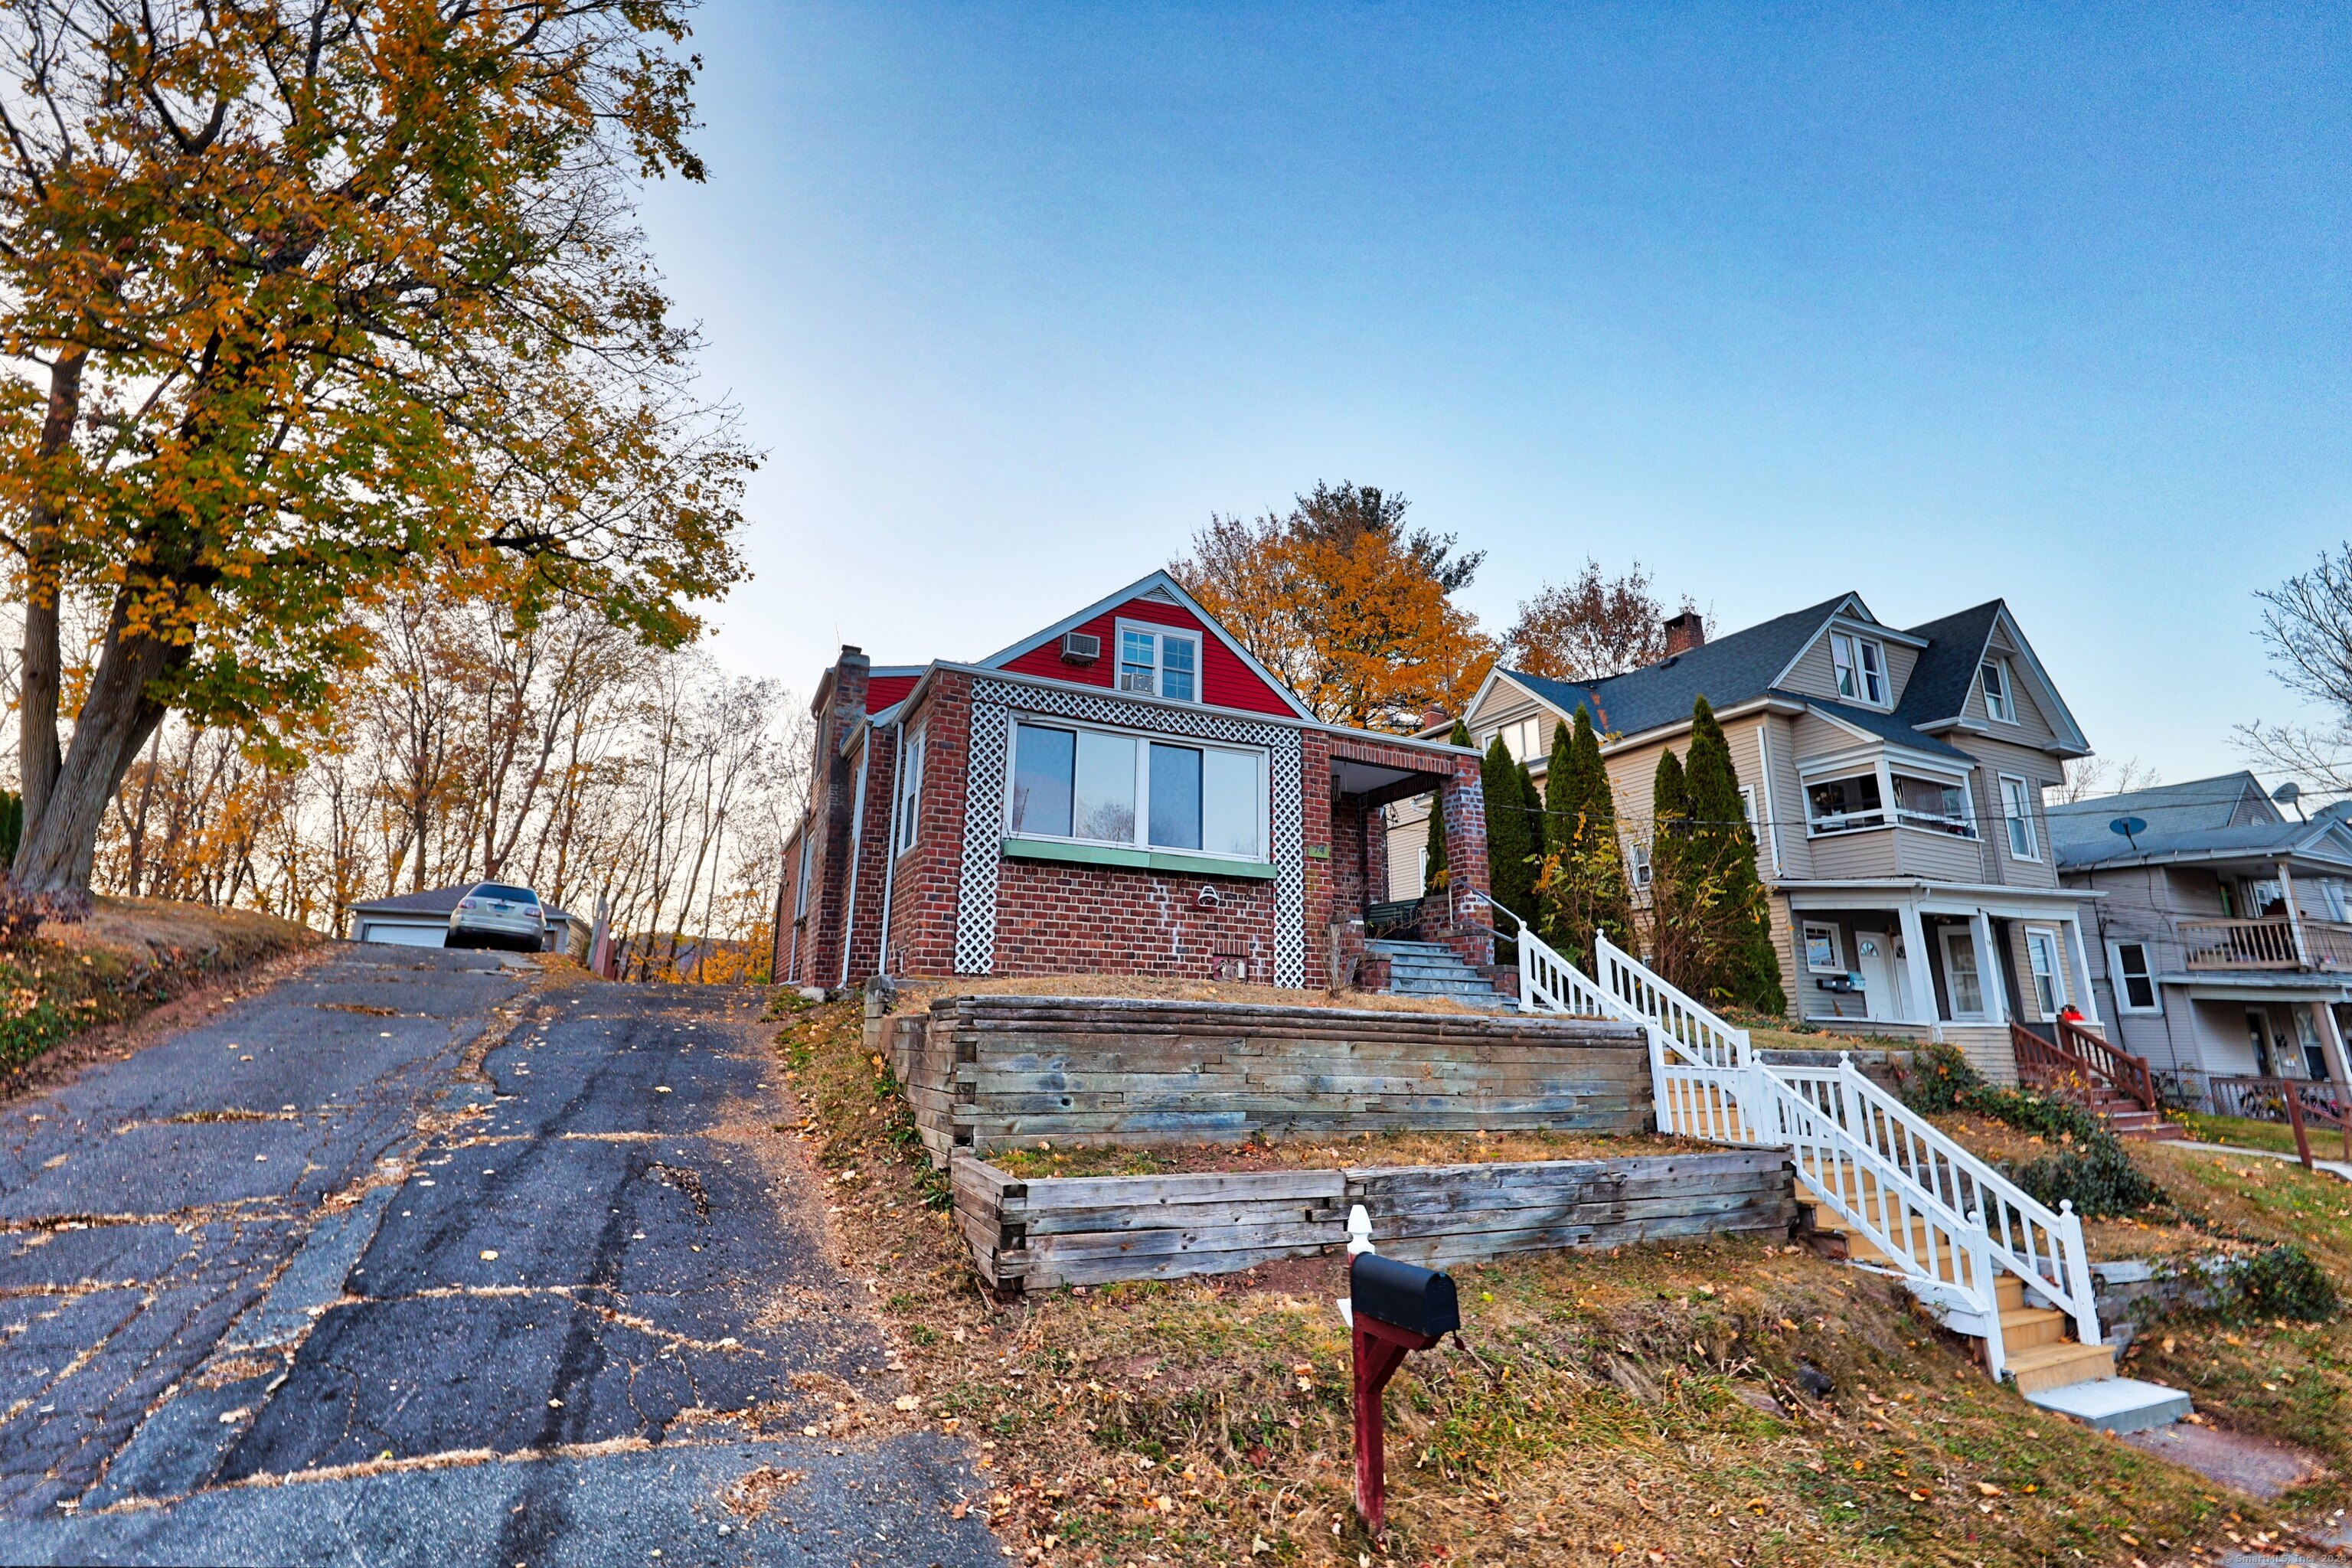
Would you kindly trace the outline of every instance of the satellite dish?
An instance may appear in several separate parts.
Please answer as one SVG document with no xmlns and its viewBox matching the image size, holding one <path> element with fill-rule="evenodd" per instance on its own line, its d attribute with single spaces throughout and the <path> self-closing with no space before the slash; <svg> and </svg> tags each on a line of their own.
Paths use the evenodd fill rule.
<svg viewBox="0 0 2352 1568">
<path fill-rule="evenodd" d="M 2127 816 L 2113 819 L 2109 825 L 2110 831 L 2126 837 L 2137 850 L 2136 834 L 2147 829 L 2148 824 L 2144 818 Z"/>
<path fill-rule="evenodd" d="M 2291 780 L 2278 786 L 2272 794 L 2270 798 L 2276 804 L 2294 806 L 2299 818 L 2308 821 L 2298 804 L 2301 793 L 2300 785 Z"/>
</svg>

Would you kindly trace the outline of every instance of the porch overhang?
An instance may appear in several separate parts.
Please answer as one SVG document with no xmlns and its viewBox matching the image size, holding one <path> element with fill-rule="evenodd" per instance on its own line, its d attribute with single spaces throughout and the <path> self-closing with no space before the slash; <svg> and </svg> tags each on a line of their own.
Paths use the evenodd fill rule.
<svg viewBox="0 0 2352 1568">
<path fill-rule="evenodd" d="M 2103 891 L 2072 889 L 2031 889 L 2004 884 L 1967 884 L 1906 879 L 1862 880 L 1796 880 L 1778 882 L 1772 890 L 1788 898 L 1792 910 L 1823 910 L 1860 909 L 1895 910 L 1909 908 L 1924 913 L 1966 915 L 1979 911 L 2002 918 L 2043 919 L 2070 915 L 2084 903 L 2107 897 Z"/>
<path fill-rule="evenodd" d="M 2210 974 L 2169 973 L 2154 976 L 2157 984 L 2182 987 L 2191 1001 L 2304 1002 L 2352 1003 L 2352 980 L 2326 978 L 2305 974 L 2272 976 L 2248 974 L 2219 980 Z"/>
</svg>

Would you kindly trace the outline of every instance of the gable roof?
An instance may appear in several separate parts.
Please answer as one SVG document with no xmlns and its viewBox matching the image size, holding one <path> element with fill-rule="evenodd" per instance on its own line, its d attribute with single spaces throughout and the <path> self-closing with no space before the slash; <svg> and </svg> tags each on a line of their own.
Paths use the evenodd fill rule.
<svg viewBox="0 0 2352 1568">
<path fill-rule="evenodd" d="M 1777 689 L 1769 694 L 1804 704 L 1812 710 L 1843 724 L 1858 729 L 1895 745 L 1923 753 L 1952 759 L 1973 766 L 1977 759 L 1939 738 L 1911 728 L 1898 715 Z"/>
<path fill-rule="evenodd" d="M 1316 716 L 1285 682 L 1260 662 L 1163 569 L 1158 571 L 978 662 L 980 668 L 1003 669 L 1027 654 L 1059 638 L 1063 635 L 1137 598 L 1160 598 L 1189 612 L 1298 718 L 1312 721 Z"/>
<path fill-rule="evenodd" d="M 2275 855 L 2302 855 L 2352 865 L 2352 828 L 2326 813 L 2310 821 L 2289 820 L 2277 811 L 2252 772 L 2242 772 L 2050 806 L 2046 810 L 2054 854 L 2062 870 L 2160 860 L 2219 859 Z M 2126 816 L 2142 818 L 2148 826 L 2128 837 L 2113 832 L 2110 824 Z"/>
<path fill-rule="evenodd" d="M 1999 599 L 1910 628 L 1927 642 L 1916 661 L 1896 714 L 1907 726 L 1956 719 L 1965 713 L 1992 631 L 2003 606 Z"/>
<path fill-rule="evenodd" d="M 1569 716 L 1580 706 L 1589 707 L 1602 732 L 1627 736 L 1688 720 L 1696 699 L 1703 694 L 1718 709 L 1766 694 L 1835 614 L 1860 600 L 1850 593 L 1717 638 L 1674 658 L 1627 673 L 1588 683 L 1561 681 L 1516 671 L 1497 671 Z"/>
<path fill-rule="evenodd" d="M 446 917 L 455 911 L 458 901 L 481 882 L 470 882 L 358 902 L 350 906 L 351 912 L 372 915 L 394 915 L 402 914 Z M 551 923 L 570 919 L 567 913 L 542 900 L 542 912 Z"/>
</svg>

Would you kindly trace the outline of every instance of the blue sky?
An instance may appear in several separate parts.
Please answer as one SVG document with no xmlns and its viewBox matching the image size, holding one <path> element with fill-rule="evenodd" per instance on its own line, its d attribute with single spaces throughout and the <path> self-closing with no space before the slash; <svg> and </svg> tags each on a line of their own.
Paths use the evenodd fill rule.
<svg viewBox="0 0 2352 1568">
<path fill-rule="evenodd" d="M 696 23 L 708 184 L 653 189 L 645 222 L 684 313 L 704 323 L 709 389 L 733 397 L 768 460 L 751 494 L 752 581 L 717 613 L 721 659 L 805 689 L 845 639 L 886 661 L 979 657 L 1165 562 L 1213 511 L 1259 511 L 1324 479 L 1402 489 L 1419 521 L 1490 553 L 1466 601 L 1495 631 L 1542 581 L 1639 560 L 1730 629 L 1851 587 L 1897 625 L 2005 595 L 2099 750 L 2186 777 L 2234 766 L 2233 723 L 2298 716 L 2263 663 L 2252 596 L 2352 533 L 2351 13 L 2336 8 L 963 5 L 709 0 Z"/>
</svg>

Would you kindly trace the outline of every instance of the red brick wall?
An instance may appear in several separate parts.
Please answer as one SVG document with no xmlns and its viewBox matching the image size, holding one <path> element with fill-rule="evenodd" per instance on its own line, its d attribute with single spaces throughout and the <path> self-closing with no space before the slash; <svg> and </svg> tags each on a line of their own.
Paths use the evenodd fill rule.
<svg viewBox="0 0 2352 1568">
<path fill-rule="evenodd" d="M 1275 895 L 1272 881 L 1156 872 L 1008 858 L 1000 868 L 995 972 L 1009 975 L 1105 973 L 1206 979 L 1217 977 L 1222 952 L 1246 963 L 1244 978 L 1262 984 L 1273 982 Z M 1220 901 L 1213 908 L 1200 905 L 1201 891 L 1213 888 Z"/>
<path fill-rule="evenodd" d="M 865 747 L 866 764 L 863 798 L 863 818 L 856 838 L 857 865 L 854 887 L 854 904 L 847 976 L 850 984 L 860 984 L 881 971 L 879 945 L 890 848 L 890 816 L 896 790 L 898 735 L 892 728 L 885 727 L 869 731 Z"/>
<path fill-rule="evenodd" d="M 898 860 L 893 878 L 888 968 L 893 974 L 940 976 L 952 974 L 970 751 L 971 678 L 959 672 L 937 671 L 919 708 L 906 715 L 909 731 L 919 725 L 924 730 L 926 751 L 916 842 Z"/>
</svg>

